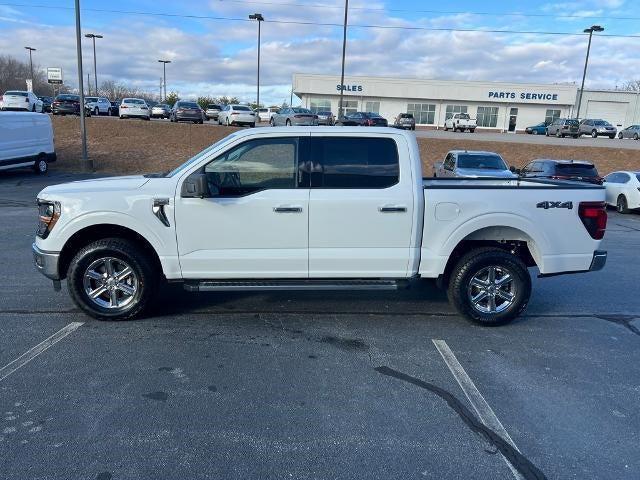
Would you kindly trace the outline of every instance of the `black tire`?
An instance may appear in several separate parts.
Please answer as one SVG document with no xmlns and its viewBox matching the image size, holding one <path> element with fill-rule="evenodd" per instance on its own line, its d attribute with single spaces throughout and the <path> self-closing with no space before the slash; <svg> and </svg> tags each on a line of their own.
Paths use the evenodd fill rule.
<svg viewBox="0 0 640 480">
<path fill-rule="evenodd" d="M 538 130 L 534 130 L 530 132 L 533 134 L 534 135 L 538 135 Z"/>
<path fill-rule="evenodd" d="M 514 319 L 526 309 L 531 295 L 531 279 L 526 266 L 521 259 L 510 253 L 503 250 L 492 248 L 479 248 L 469 252 L 460 259 L 452 270 L 449 277 L 448 298 L 460 314 L 483 326 L 494 326 L 503 325 Z M 490 313 L 482 310 L 481 306 L 476 307 L 470 297 L 474 287 L 470 284 L 476 275 L 482 275 L 483 271 L 488 271 L 494 267 L 494 280 L 496 273 L 500 271 L 511 276 L 511 280 L 508 285 L 511 291 L 506 291 L 499 287 L 493 282 L 493 293 L 487 294 L 487 310 L 491 307 L 489 303 L 493 294 L 496 311 Z M 502 298 L 499 292 L 513 295 L 513 299 L 509 301 Z"/>
<path fill-rule="evenodd" d="M 626 197 L 623 195 L 619 195 L 618 199 L 617 197 L 616 208 L 617 212 L 621 214 L 628 214 L 629 212 L 628 203 Z"/>
<path fill-rule="evenodd" d="M 33 104 L 31 111 L 35 113 L 36 111 L 36 106 L 37 105 Z"/>
<path fill-rule="evenodd" d="M 594 130 L 596 129 L 592 130 L 591 134 L 592 138 L 597 138 L 598 135 L 596 130 Z"/>
<path fill-rule="evenodd" d="M 545 129 L 545 136 L 548 137 L 550 136 L 548 130 L 549 129 Z"/>
<path fill-rule="evenodd" d="M 633 137 L 633 139 L 637 141 L 639 138 L 639 137 L 638 133 L 635 133 Z"/>
<path fill-rule="evenodd" d="M 275 127 L 275 122 L 273 118 L 271 118 L 269 124 L 270 122 L 270 126 L 272 127 Z"/>
<path fill-rule="evenodd" d="M 45 175 L 48 171 L 48 163 L 45 155 L 44 154 L 40 154 L 36 160 L 33 166 L 33 170 L 38 174 Z"/>
<path fill-rule="evenodd" d="M 577 135 L 572 135 L 573 140 L 574 139 L 578 139 L 579 137 L 579 135 L 575 134 Z"/>
<path fill-rule="evenodd" d="M 475 129 L 470 129 L 469 132 L 471 133 L 475 133 Z"/>
<path fill-rule="evenodd" d="M 611 135 L 609 135 L 610 140 L 611 139 L 615 139 L 615 134 Z"/>
<path fill-rule="evenodd" d="M 95 116 L 99 116 L 100 115 L 99 108 L 97 107 L 95 107 L 93 113 Z"/>
<path fill-rule="evenodd" d="M 286 121 L 286 126 L 291 126 L 291 122 L 288 118 Z"/>
<path fill-rule="evenodd" d="M 618 135 L 618 137 L 621 141 L 623 138 L 623 134 L 621 131 Z"/>
<path fill-rule="evenodd" d="M 255 122 L 250 124 L 249 125 L 250 128 L 254 128 L 256 127 L 256 123 Z"/>
<path fill-rule="evenodd" d="M 124 320 L 133 318 L 141 314 L 153 299 L 157 290 L 159 273 L 146 252 L 135 243 L 126 239 L 114 238 L 106 238 L 89 244 L 78 252 L 71 262 L 67 275 L 67 282 L 70 295 L 75 304 L 84 312 L 94 318 L 101 320 Z M 102 306 L 90 299 L 85 290 L 85 274 L 91 265 L 103 258 L 110 258 L 122 262 L 130 267 L 137 280 L 137 285 L 129 303 L 122 307 L 107 308 Z"/>
</svg>

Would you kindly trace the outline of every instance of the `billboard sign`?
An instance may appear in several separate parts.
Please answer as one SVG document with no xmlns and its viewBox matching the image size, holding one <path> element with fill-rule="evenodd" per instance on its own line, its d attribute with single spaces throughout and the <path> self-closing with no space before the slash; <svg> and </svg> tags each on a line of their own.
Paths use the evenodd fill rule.
<svg viewBox="0 0 640 480">
<path fill-rule="evenodd" d="M 47 70 L 47 79 L 48 83 L 53 84 L 62 84 L 63 82 L 62 69 L 58 67 L 48 67 Z"/>
</svg>

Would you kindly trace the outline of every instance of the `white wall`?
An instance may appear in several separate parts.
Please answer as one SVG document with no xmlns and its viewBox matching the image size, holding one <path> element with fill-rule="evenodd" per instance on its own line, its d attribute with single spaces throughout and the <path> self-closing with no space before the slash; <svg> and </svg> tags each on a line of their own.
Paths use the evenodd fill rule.
<svg viewBox="0 0 640 480">
<path fill-rule="evenodd" d="M 594 91 L 586 90 L 585 89 L 579 114 L 579 118 L 584 118 L 588 116 L 589 102 L 607 102 L 611 103 L 611 107 L 617 111 L 616 119 L 603 119 L 613 122 L 617 119 L 624 124 L 624 127 L 634 124 L 640 124 L 640 95 L 636 92 L 614 91 Z M 576 109 L 578 101 L 579 90 L 576 99 Z"/>
</svg>

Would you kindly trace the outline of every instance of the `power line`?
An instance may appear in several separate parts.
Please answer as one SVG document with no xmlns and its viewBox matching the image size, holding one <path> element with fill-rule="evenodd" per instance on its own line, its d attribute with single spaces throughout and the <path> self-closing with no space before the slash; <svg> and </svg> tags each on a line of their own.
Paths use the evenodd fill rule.
<svg viewBox="0 0 640 480">
<path fill-rule="evenodd" d="M 502 16 L 527 17 L 550 18 L 598 19 L 625 20 L 640 20 L 640 17 L 597 16 L 593 16 L 562 14 L 525 13 L 521 12 L 477 12 L 455 11 L 427 10 L 417 9 L 418 10 L 406 9 L 384 8 L 366 7 L 350 6 L 349 9 L 353 10 L 377 12 L 418 13 L 441 15 L 461 15 L 484 16 L 493 16 L 497 17 Z M 277 2 L 269 2 L 246 0 L 217 0 L 222 3 L 246 4 L 272 6 L 289 6 L 315 8 L 334 9 L 341 9 L 344 7 L 337 5 L 309 4 Z"/>
<path fill-rule="evenodd" d="M 455 28 L 417 27 L 393 25 L 358 24 L 350 24 L 349 28 L 377 29 L 442 32 L 464 32 L 514 34 L 546 35 L 561 36 L 584 36 L 589 35 L 582 32 L 563 32 L 541 31 L 494 29 L 464 28 Z M 135 11 L 108 9 L 83 8 L 84 11 L 99 13 L 108 13 L 124 15 L 134 15 L 191 19 L 221 21 L 251 22 L 245 18 L 212 16 L 206 15 L 174 14 L 175 13 Z M 343 27 L 341 23 L 286 20 L 270 19 L 264 23 L 295 25 L 337 27 Z M 74 7 L 43 5 L 33 5 L 1 2 L 0 6 L 24 7 L 48 9 L 73 10 Z M 606 34 L 598 34 L 602 37 L 631 38 L 640 38 L 640 35 Z"/>
</svg>

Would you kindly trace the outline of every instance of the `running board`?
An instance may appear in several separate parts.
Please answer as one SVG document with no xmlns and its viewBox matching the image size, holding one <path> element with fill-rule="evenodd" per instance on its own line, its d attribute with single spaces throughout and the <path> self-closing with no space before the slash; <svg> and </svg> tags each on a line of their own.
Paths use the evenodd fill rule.
<svg viewBox="0 0 640 480">
<path fill-rule="evenodd" d="M 184 283 L 184 289 L 191 292 L 226 291 L 276 291 L 299 290 L 319 291 L 324 290 L 397 290 L 400 288 L 405 288 L 409 284 L 404 280 L 307 280 L 302 279 L 300 280 L 232 280 L 190 282 Z"/>
</svg>

